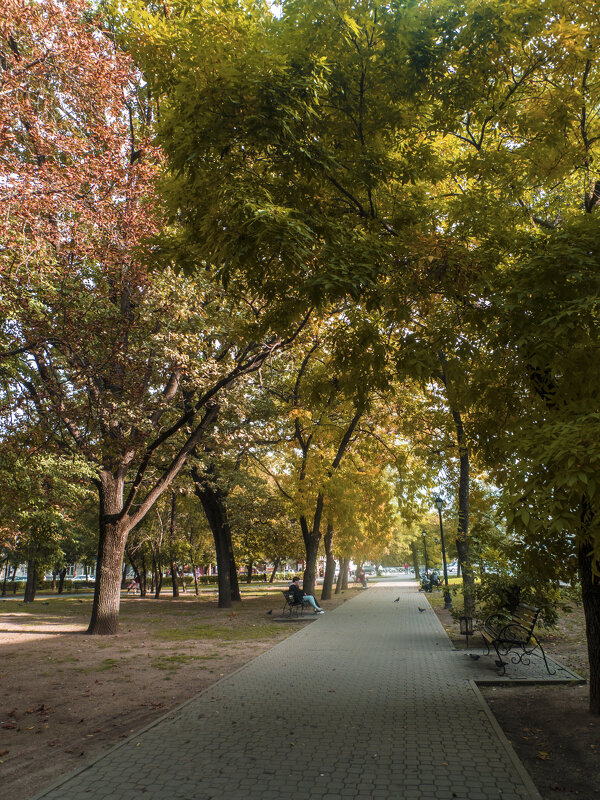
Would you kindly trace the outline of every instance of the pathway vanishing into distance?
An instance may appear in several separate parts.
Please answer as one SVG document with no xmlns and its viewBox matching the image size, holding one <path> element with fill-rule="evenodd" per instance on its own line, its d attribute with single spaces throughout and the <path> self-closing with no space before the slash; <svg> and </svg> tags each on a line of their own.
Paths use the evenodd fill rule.
<svg viewBox="0 0 600 800">
<path fill-rule="evenodd" d="M 374 584 L 361 595 L 308 623 L 300 623 L 298 632 L 85 767 L 36 796 L 35 800 L 234 800 L 281 800 L 291 795 L 297 800 L 484 800 L 540 800 L 539 794 L 489 711 L 473 681 L 490 675 L 489 659 L 474 660 L 454 649 L 415 581 L 406 577 L 392 583 Z"/>
</svg>

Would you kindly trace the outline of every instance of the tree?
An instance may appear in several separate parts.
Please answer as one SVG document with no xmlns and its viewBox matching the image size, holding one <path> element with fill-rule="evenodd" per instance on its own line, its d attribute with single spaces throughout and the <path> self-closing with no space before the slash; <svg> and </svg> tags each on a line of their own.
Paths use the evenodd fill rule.
<svg viewBox="0 0 600 800">
<path fill-rule="evenodd" d="M 2 184 L 2 230 L 6 237 L 0 281 L 0 301 L 7 320 L 3 332 L 21 405 L 14 424 L 25 424 L 29 416 L 45 426 L 46 437 L 65 452 L 76 452 L 88 465 L 99 494 L 99 543 L 95 595 L 89 633 L 114 633 L 117 628 L 122 560 L 127 537 L 179 473 L 188 457 L 217 418 L 219 396 L 291 338 L 265 334 L 261 314 L 236 288 L 227 296 L 212 284 L 208 272 L 175 281 L 172 270 L 149 275 L 142 243 L 164 222 L 154 186 L 161 155 L 139 137 L 153 113 L 136 71 L 129 57 L 114 46 L 112 34 L 100 17 L 79 1 L 66 6 L 14 0 L 4 20 L 2 139 L 0 145 L 11 179 Z"/>
<path fill-rule="evenodd" d="M 597 457 L 591 431 L 597 408 L 597 390 L 590 364 L 597 345 L 592 334 L 597 300 L 595 273 L 598 248 L 597 200 L 600 195 L 595 165 L 600 141 L 596 97 L 600 74 L 593 56 L 600 36 L 597 16 L 583 3 L 557 1 L 534 8 L 515 8 L 508 17 L 490 2 L 478 7 L 476 14 L 466 13 L 453 47 L 451 77 L 438 87 L 442 100 L 436 126 L 454 141 L 455 188 L 448 205 L 448 219 L 489 264 L 481 284 L 481 302 L 470 310 L 486 340 L 477 401 L 482 411 L 476 439 L 489 458 L 495 481 L 508 490 L 509 524 L 521 541 L 524 555 L 535 555 L 541 572 L 556 575 L 552 560 L 577 557 L 586 619 L 590 665 L 590 709 L 600 714 L 600 586 L 595 479 L 588 485 Z M 479 64 L 475 76 L 471 64 Z"/>
<path fill-rule="evenodd" d="M 82 510 L 89 501 L 91 490 L 85 464 L 79 460 L 44 453 L 14 438 L 4 439 L 0 453 L 0 485 L 5 503 L 3 522 L 7 529 L 7 536 L 13 560 L 27 563 L 27 579 L 24 602 L 32 602 L 35 598 L 38 580 L 42 579 L 44 571 L 58 563 L 72 560 L 71 556 L 79 551 L 79 539 L 86 533 L 85 524 L 81 519 Z"/>
<path fill-rule="evenodd" d="M 144 3 L 126 3 L 123 24 L 131 46 L 161 102 L 160 136 L 173 177 L 168 187 L 169 204 L 182 225 L 175 238 L 164 237 L 160 245 L 163 259 L 182 249 L 202 254 L 221 265 L 224 281 L 242 273 L 246 282 L 276 300 L 280 315 L 306 301 L 319 305 L 349 295 L 355 298 L 374 289 L 377 276 L 396 271 L 404 280 L 404 291 L 418 292 L 423 266 L 411 259 L 414 253 L 423 254 L 423 242 L 436 238 L 434 218 L 425 198 L 425 186 L 437 178 L 438 158 L 421 120 L 424 110 L 421 90 L 440 50 L 445 52 L 445 28 L 452 25 L 452 15 L 442 18 L 424 4 L 413 6 L 410 13 L 380 2 L 317 3 L 310 0 L 285 3 L 279 19 L 264 5 L 212 7 L 194 3 L 173 6 L 172 13 L 149 12 Z M 399 294 L 397 313 L 405 311 Z"/>
</svg>

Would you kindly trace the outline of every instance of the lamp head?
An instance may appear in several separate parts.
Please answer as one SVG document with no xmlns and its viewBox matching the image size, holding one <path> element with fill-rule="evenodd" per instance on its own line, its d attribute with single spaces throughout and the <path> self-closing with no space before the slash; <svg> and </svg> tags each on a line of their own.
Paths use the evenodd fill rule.
<svg viewBox="0 0 600 800">
<path fill-rule="evenodd" d="M 444 505 L 444 501 L 441 496 L 437 495 L 434 497 L 434 501 L 435 505 L 439 511 L 441 511 Z"/>
</svg>

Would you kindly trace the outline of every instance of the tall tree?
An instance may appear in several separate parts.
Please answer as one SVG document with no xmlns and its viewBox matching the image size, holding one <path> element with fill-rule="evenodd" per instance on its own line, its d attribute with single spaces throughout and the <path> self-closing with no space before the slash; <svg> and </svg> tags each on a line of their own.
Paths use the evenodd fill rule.
<svg viewBox="0 0 600 800">
<path fill-rule="evenodd" d="M 80 0 L 66 5 L 12 0 L 3 19 L 1 153 L 11 179 L 1 183 L 3 240 L 0 303 L 6 319 L 2 337 L 9 342 L 5 357 L 13 359 L 12 383 L 20 390 L 21 411 L 12 421 L 21 425 L 29 413 L 45 425 L 46 435 L 66 452 L 76 452 L 89 464 L 99 496 L 99 539 L 95 594 L 89 633 L 114 633 L 117 628 L 122 559 L 128 534 L 169 486 L 217 416 L 219 395 L 243 376 L 253 371 L 288 338 L 266 336 L 252 298 L 225 294 L 211 284 L 209 274 L 175 281 L 171 270 L 149 276 L 142 244 L 162 224 L 161 207 L 153 187 L 161 155 L 139 138 L 150 113 L 137 114 L 133 105 L 147 101 L 130 58 L 115 47 L 111 30 Z M 249 321 L 256 333 L 241 330 Z"/>
</svg>

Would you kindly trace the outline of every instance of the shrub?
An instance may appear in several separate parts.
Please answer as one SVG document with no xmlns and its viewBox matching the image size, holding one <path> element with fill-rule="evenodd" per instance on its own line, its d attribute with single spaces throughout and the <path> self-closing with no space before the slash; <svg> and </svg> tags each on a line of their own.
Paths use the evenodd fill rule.
<svg viewBox="0 0 600 800">
<path fill-rule="evenodd" d="M 483 620 L 492 613 L 504 609 L 511 613 L 515 611 L 519 603 L 525 603 L 541 609 L 540 618 L 547 627 L 556 626 L 559 610 L 568 610 L 568 606 L 563 598 L 560 587 L 549 583 L 541 583 L 531 576 L 525 574 L 515 575 L 506 572 L 484 573 L 481 578 L 481 583 L 477 588 L 478 609 L 477 614 L 479 619 Z"/>
</svg>

